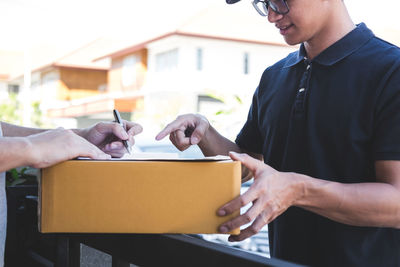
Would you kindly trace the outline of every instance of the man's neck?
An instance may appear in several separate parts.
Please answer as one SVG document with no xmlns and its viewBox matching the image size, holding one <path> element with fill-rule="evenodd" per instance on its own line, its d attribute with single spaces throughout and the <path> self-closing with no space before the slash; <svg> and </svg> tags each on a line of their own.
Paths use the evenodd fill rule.
<svg viewBox="0 0 400 267">
<path fill-rule="evenodd" d="M 340 12 L 335 12 L 327 25 L 316 35 L 311 39 L 303 43 L 305 47 L 308 59 L 313 59 L 323 51 L 336 42 L 341 39 L 355 28 L 355 25 L 352 21 L 348 13 L 346 7 L 344 5 L 338 8 L 341 8 Z"/>
</svg>

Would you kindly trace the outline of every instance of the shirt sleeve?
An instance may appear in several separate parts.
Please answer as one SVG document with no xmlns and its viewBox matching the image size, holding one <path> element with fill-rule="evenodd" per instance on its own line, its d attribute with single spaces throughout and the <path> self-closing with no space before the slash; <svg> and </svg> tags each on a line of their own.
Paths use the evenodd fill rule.
<svg viewBox="0 0 400 267">
<path fill-rule="evenodd" d="M 377 102 L 375 119 L 375 134 L 373 142 L 373 146 L 375 154 L 375 160 L 400 160 L 400 63 L 387 72 L 387 78 L 384 82 L 383 88 Z"/>
<path fill-rule="evenodd" d="M 253 153 L 262 154 L 262 138 L 259 129 L 259 116 L 258 109 L 259 111 L 258 102 L 258 96 L 259 88 L 257 88 L 253 96 L 252 104 L 249 111 L 247 120 L 243 127 L 237 136 L 235 143 L 242 149 Z"/>
</svg>

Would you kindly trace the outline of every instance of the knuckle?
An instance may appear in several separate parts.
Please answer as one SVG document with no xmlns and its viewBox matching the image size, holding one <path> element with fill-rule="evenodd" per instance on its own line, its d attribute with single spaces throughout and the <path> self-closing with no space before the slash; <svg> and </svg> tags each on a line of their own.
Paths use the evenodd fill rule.
<svg viewBox="0 0 400 267">
<path fill-rule="evenodd" d="M 249 232 L 253 235 L 257 234 L 259 231 L 260 230 L 258 226 L 254 225 L 251 225 L 249 228 Z"/>
<path fill-rule="evenodd" d="M 253 219 L 251 215 L 252 214 L 246 213 L 243 215 L 243 219 L 246 223 L 250 223 Z"/>
<path fill-rule="evenodd" d="M 269 216 L 267 216 L 266 212 L 262 212 L 264 213 L 261 213 L 260 218 L 262 222 L 264 225 L 268 223 L 269 223 Z"/>
<path fill-rule="evenodd" d="M 103 126 L 105 126 L 105 123 L 103 122 L 99 122 L 95 124 L 94 127 L 96 129 L 98 129 L 102 127 Z"/>
<path fill-rule="evenodd" d="M 243 206 L 247 205 L 247 199 L 246 198 L 242 196 L 241 198 L 240 196 L 239 202 L 241 206 Z"/>
<path fill-rule="evenodd" d="M 67 137 L 68 139 L 72 139 L 75 135 L 73 131 L 69 129 L 60 129 L 61 133 Z"/>
<path fill-rule="evenodd" d="M 226 227 L 229 229 L 233 229 L 234 227 L 233 223 L 231 221 L 226 223 Z"/>
<path fill-rule="evenodd" d="M 62 129 L 60 130 L 68 134 L 73 134 L 73 131 L 70 129 Z"/>
</svg>

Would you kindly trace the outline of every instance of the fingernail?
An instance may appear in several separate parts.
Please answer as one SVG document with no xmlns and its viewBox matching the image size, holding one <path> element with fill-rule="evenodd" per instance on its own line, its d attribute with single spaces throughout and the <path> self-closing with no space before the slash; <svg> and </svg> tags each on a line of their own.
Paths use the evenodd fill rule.
<svg viewBox="0 0 400 267">
<path fill-rule="evenodd" d="M 219 232 L 224 233 L 228 232 L 228 228 L 225 226 L 223 226 L 219 228 Z"/>
<path fill-rule="evenodd" d="M 125 132 L 122 132 L 122 133 L 123 138 L 127 138 L 125 139 L 129 138 L 129 134 L 128 136 L 127 132 L 123 131 Z"/>
<path fill-rule="evenodd" d="M 225 216 L 226 215 L 226 211 L 224 210 L 220 210 L 216 213 L 220 216 Z"/>
<path fill-rule="evenodd" d="M 198 138 L 194 137 L 191 138 L 192 144 L 192 145 L 196 145 L 198 142 Z"/>
</svg>

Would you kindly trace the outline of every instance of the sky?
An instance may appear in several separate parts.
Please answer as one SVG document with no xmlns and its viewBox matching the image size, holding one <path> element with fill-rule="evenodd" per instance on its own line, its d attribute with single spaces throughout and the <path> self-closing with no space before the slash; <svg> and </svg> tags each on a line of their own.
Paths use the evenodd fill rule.
<svg viewBox="0 0 400 267">
<path fill-rule="evenodd" d="M 56 45 L 67 50 L 76 48 L 97 38 L 107 36 L 125 38 L 135 35 L 145 34 L 152 31 L 156 32 L 182 21 L 204 8 L 219 1 L 224 4 L 224 0 L 170 0 L 166 1 L 156 0 L 79 0 L 0 0 L 0 23 L 1 27 L 0 42 L 0 50 L 20 50 L 34 46 Z M 344 0 L 355 23 L 363 21 L 373 30 L 390 29 L 400 31 L 400 20 L 397 13 L 400 8 L 400 1 L 394 0 Z M 237 4 L 244 8 L 252 9 L 250 0 L 243 0 Z"/>
</svg>

